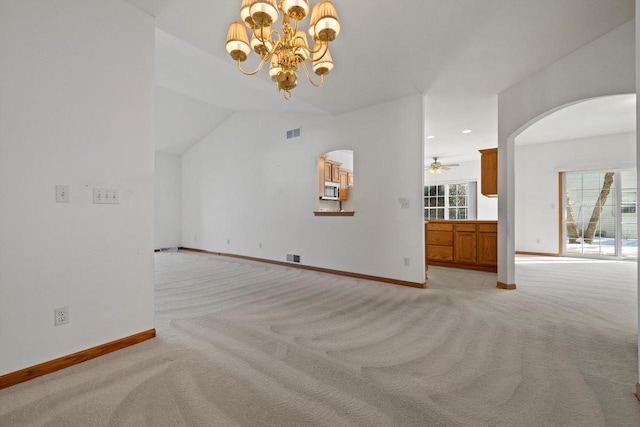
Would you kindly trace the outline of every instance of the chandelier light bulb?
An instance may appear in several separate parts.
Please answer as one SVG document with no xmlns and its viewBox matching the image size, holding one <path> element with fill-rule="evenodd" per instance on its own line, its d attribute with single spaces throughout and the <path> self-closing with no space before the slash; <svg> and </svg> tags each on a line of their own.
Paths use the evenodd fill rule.
<svg viewBox="0 0 640 427">
<path fill-rule="evenodd" d="M 283 70 L 280 64 L 280 56 L 277 52 L 272 55 L 270 68 L 269 70 L 269 74 L 272 80 L 275 81 L 277 76 L 279 72 Z"/>
<path fill-rule="evenodd" d="M 269 36 L 271 31 L 270 27 L 261 27 L 254 30 L 254 33 L 251 39 L 250 45 L 253 50 L 260 55 L 266 55 L 272 49 L 272 44 Z"/>
<path fill-rule="evenodd" d="M 289 15 L 292 19 L 296 21 L 300 21 L 305 18 L 309 11 L 309 5 L 308 0 L 282 0 L 282 10 Z"/>
<path fill-rule="evenodd" d="M 313 68 L 314 72 L 318 75 L 325 75 L 329 73 L 333 68 L 333 62 L 327 43 L 319 42 L 316 46 L 321 45 L 323 46 L 315 55 L 314 53 Z"/>
<path fill-rule="evenodd" d="M 247 32 L 243 24 L 239 22 L 232 22 L 229 27 L 227 37 L 226 49 L 233 59 L 241 62 L 246 60 L 251 49 L 249 43 Z"/>
<path fill-rule="evenodd" d="M 302 30 L 297 30 L 294 36 L 293 41 L 293 45 L 296 49 L 295 50 L 295 54 L 299 56 L 303 60 L 308 59 L 309 55 L 309 47 L 307 42 L 306 33 Z"/>
<path fill-rule="evenodd" d="M 252 21 L 258 26 L 262 27 L 271 25 L 278 20 L 279 14 L 278 9 L 276 4 L 276 0 L 254 0 L 250 7 L 250 13 Z"/>
<path fill-rule="evenodd" d="M 254 29 L 257 27 L 251 18 L 250 9 L 250 7 L 253 2 L 253 0 L 243 0 L 242 3 L 240 11 L 240 17 L 247 27 Z"/>
<path fill-rule="evenodd" d="M 340 26 L 335 6 L 329 1 L 323 1 L 314 5 L 315 17 L 316 21 L 312 24 L 314 37 L 318 39 L 318 40 L 331 42 L 337 37 L 340 31 Z"/>
</svg>

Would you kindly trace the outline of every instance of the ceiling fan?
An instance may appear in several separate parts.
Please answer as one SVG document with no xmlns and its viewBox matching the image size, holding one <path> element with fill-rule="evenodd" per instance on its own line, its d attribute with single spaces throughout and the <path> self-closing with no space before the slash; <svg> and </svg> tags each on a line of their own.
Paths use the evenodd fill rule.
<svg viewBox="0 0 640 427">
<path fill-rule="evenodd" d="M 459 166 L 459 164 L 443 164 L 439 162 L 437 156 L 432 159 L 434 160 L 430 165 L 430 172 L 434 174 L 438 174 L 443 172 L 442 171 L 451 169 L 451 167 Z"/>
</svg>

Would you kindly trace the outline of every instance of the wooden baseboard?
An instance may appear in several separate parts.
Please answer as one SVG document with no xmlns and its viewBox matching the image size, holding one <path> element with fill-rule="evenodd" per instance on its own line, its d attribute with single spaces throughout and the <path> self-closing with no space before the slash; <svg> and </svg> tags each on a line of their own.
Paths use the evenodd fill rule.
<svg viewBox="0 0 640 427">
<path fill-rule="evenodd" d="M 515 290 L 516 288 L 516 284 L 506 284 L 498 281 L 497 284 L 497 288 L 507 290 Z"/>
<path fill-rule="evenodd" d="M 151 329 L 139 333 L 72 354 L 7 374 L 0 376 L 0 389 L 5 388 L 72 366 L 86 361 L 127 347 L 147 340 L 156 337 L 156 329 Z"/>
<path fill-rule="evenodd" d="M 452 268 L 457 268 L 471 270 L 490 272 L 497 273 L 497 266 L 486 265 L 472 264 L 463 264 L 437 260 L 433 259 L 429 259 L 428 262 L 430 266 L 438 266 Z"/>
<path fill-rule="evenodd" d="M 204 250 L 185 247 L 180 247 L 177 249 L 188 251 L 235 258 L 289 267 L 338 275 L 386 283 L 423 289 L 427 288 L 427 283 L 412 282 L 389 278 L 362 274 L 324 268 L 287 262 L 273 260 L 234 254 L 208 251 Z"/>
<path fill-rule="evenodd" d="M 520 251 L 516 251 L 515 254 L 518 255 L 525 255 L 540 256 L 555 257 L 559 257 L 562 255 L 558 253 L 548 253 L 538 252 Z"/>
<path fill-rule="evenodd" d="M 640 383 L 637 383 L 636 386 L 636 395 L 639 401 L 640 399 Z"/>
</svg>

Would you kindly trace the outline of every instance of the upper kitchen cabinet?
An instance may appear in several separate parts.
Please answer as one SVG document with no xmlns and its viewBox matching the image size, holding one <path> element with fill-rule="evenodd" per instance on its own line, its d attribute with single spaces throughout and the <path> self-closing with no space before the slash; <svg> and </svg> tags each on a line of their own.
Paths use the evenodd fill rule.
<svg viewBox="0 0 640 427">
<path fill-rule="evenodd" d="M 480 150 L 481 155 L 481 193 L 486 196 L 491 197 L 497 197 L 498 193 L 498 149 L 496 148 Z"/>
</svg>

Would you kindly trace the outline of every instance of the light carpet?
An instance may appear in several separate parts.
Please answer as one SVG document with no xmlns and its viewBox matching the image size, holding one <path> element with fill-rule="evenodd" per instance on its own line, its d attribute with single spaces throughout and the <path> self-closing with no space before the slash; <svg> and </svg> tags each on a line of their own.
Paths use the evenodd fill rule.
<svg viewBox="0 0 640 427">
<path fill-rule="evenodd" d="M 636 263 L 519 257 L 516 269 L 517 291 L 497 290 L 495 274 L 435 267 L 429 270 L 429 289 L 422 290 L 228 258 L 185 252 L 156 253 L 156 316 L 157 338 L 73 367 L 0 391 L 0 426 L 636 426 L 640 426 L 640 404 L 634 394 L 637 370 Z"/>
</svg>

